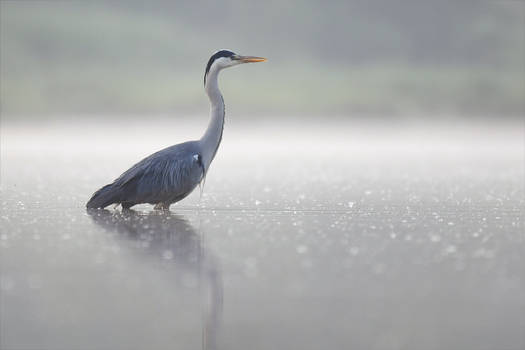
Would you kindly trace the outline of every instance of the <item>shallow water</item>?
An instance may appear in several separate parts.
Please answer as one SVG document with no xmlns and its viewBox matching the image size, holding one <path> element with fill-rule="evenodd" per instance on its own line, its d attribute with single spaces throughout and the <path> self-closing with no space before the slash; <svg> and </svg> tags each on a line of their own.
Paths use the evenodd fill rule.
<svg viewBox="0 0 525 350">
<path fill-rule="evenodd" d="M 219 153 L 210 171 L 201 199 L 198 191 L 171 208 L 171 213 L 154 212 L 149 205 L 137 206 L 133 213 L 114 210 L 87 212 L 83 206 L 93 191 L 111 180 L 143 156 L 168 145 L 198 136 L 206 118 L 198 118 L 199 122 L 135 121 L 123 125 L 111 124 L 101 133 L 97 126 L 108 121 L 32 125 L 2 124 L 1 205 L 0 348 L 6 349 L 368 349 L 525 349 L 525 236 L 523 232 L 524 178 L 523 127 L 521 123 L 480 123 L 386 124 L 379 122 L 338 122 L 334 127 L 312 122 L 291 122 L 246 124 L 229 120 Z"/>
</svg>

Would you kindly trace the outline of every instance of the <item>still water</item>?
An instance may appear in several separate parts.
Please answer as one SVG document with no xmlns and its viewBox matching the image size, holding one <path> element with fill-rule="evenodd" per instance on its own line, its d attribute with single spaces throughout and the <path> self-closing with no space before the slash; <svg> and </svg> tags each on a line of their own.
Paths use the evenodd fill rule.
<svg viewBox="0 0 525 350">
<path fill-rule="evenodd" d="M 525 349 L 525 235 L 523 231 L 524 179 L 523 127 L 521 123 L 466 122 L 402 123 L 339 121 L 328 127 L 323 119 L 291 122 L 229 120 L 219 152 L 210 170 L 202 196 L 197 189 L 190 197 L 171 207 L 171 213 L 155 212 L 149 205 L 137 206 L 131 213 L 112 208 L 88 212 L 83 206 L 94 190 L 107 183 L 139 159 L 163 147 L 199 136 L 207 117 L 196 117 L 194 121 L 179 122 L 146 118 L 117 124 L 108 122 L 109 118 L 76 123 L 66 121 L 37 124 L 3 123 L 1 132 L 0 349 L 441 349 Z"/>
</svg>

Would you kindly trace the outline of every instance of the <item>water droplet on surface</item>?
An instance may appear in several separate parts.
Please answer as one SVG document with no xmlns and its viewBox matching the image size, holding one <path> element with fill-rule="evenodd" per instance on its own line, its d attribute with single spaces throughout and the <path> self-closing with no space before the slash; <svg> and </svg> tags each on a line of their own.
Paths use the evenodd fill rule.
<svg viewBox="0 0 525 350">
<path fill-rule="evenodd" d="M 483 248 L 480 248 L 473 253 L 473 257 L 475 258 L 479 258 L 492 259 L 494 256 L 494 251 L 492 250 L 487 249 Z"/>
<path fill-rule="evenodd" d="M 169 250 L 165 250 L 162 254 L 162 258 L 166 260 L 171 260 L 173 257 L 173 252 Z"/>
<path fill-rule="evenodd" d="M 433 242 L 437 242 L 441 241 L 441 237 L 438 235 L 431 235 L 430 240 Z"/>
<path fill-rule="evenodd" d="M 446 248 L 445 252 L 448 254 L 454 254 L 457 250 L 456 246 L 452 245 L 450 245 Z"/>
<path fill-rule="evenodd" d="M 297 253 L 302 254 L 303 254 L 307 253 L 309 249 L 308 246 L 304 245 L 300 245 L 296 247 L 296 249 Z"/>
</svg>

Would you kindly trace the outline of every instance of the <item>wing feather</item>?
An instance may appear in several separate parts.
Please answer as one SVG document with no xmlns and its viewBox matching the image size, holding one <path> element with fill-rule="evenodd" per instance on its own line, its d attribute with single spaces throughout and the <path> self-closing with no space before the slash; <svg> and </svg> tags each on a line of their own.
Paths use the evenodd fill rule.
<svg viewBox="0 0 525 350">
<path fill-rule="evenodd" d="M 184 144 L 180 144 L 160 151 L 142 160 L 123 173 L 120 177 L 115 180 L 114 185 L 121 189 L 122 197 L 122 201 L 141 203 L 153 203 L 167 200 L 185 195 L 193 190 L 203 177 L 203 170 L 198 159 L 201 157 L 194 158 L 196 150 Z"/>
</svg>

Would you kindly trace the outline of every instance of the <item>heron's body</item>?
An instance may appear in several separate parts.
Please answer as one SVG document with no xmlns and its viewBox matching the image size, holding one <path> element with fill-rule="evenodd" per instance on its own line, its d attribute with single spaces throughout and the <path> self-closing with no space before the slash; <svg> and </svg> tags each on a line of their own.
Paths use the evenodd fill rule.
<svg viewBox="0 0 525 350">
<path fill-rule="evenodd" d="M 113 182 L 96 191 L 86 205 L 89 208 L 103 208 L 112 204 L 121 204 L 123 208 L 129 208 L 137 204 L 144 203 L 154 204 L 157 209 L 168 209 L 170 205 L 181 200 L 191 193 L 204 179 L 222 139 L 225 111 L 223 98 L 218 87 L 218 74 L 221 69 L 241 63 L 264 61 L 262 58 L 236 55 L 232 51 L 222 50 L 214 54 L 210 59 L 206 68 L 205 79 L 205 89 L 211 104 L 211 120 L 205 133 L 199 140 L 186 142 L 169 147 L 155 153 L 145 158 L 126 171 Z"/>
</svg>

